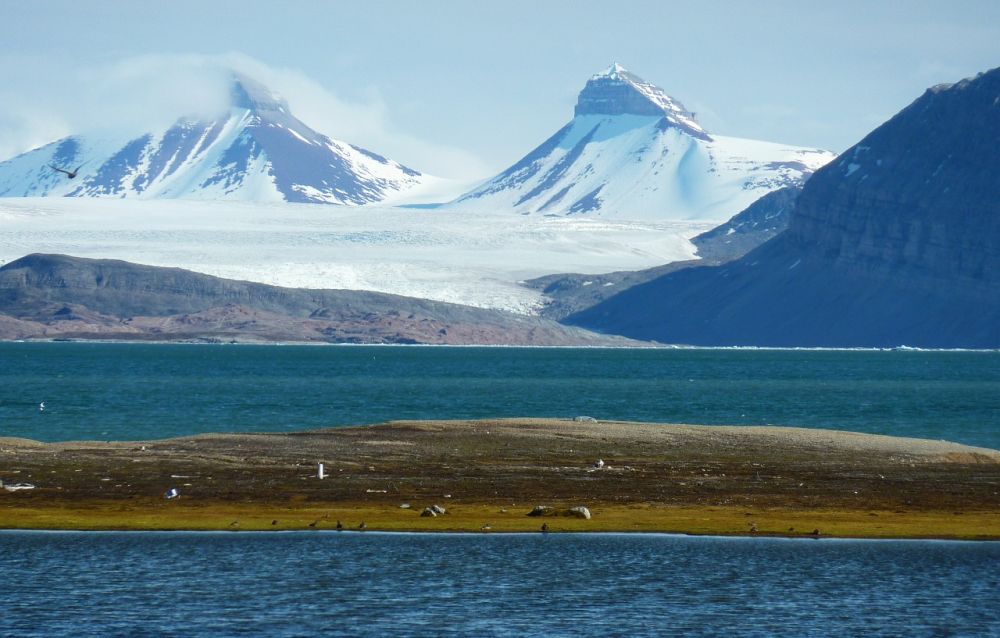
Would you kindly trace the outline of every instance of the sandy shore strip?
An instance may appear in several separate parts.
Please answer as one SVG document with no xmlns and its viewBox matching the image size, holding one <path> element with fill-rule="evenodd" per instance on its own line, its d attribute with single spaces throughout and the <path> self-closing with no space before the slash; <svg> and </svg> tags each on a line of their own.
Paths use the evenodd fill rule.
<svg viewBox="0 0 1000 638">
<path fill-rule="evenodd" d="M 144 442 L 41 442 L 0 438 L 0 528 L 45 529 L 337 529 L 363 529 L 413 531 L 612 531 L 801 536 L 1000 539 L 1000 451 L 945 442 L 800 428 L 680 425 L 528 418 L 466 421 L 412 421 L 284 434 L 213 434 Z M 322 462 L 325 478 L 317 477 Z"/>
</svg>

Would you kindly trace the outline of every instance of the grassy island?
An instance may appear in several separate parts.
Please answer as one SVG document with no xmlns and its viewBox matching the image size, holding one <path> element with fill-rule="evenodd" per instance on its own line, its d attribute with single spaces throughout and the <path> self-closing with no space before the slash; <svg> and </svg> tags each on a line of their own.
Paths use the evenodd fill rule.
<svg viewBox="0 0 1000 638">
<path fill-rule="evenodd" d="M 827 537 L 1000 539 L 1000 452 L 951 443 L 814 429 L 677 425 L 544 419 L 502 419 L 498 420 L 397 422 L 284 434 L 213 434 L 145 442 L 44 442 L 0 438 L 0 528 L 46 529 L 209 530 L 301 530 L 318 529 L 373 530 L 511 532 L 605 531 Z M 433 516 L 424 512 L 435 505 L 446 512 Z M 318 463 L 324 463 L 325 479 L 318 478 Z M 570 509 L 583 506 L 591 518 Z M 173 488 L 177 498 L 164 497 Z"/>
</svg>

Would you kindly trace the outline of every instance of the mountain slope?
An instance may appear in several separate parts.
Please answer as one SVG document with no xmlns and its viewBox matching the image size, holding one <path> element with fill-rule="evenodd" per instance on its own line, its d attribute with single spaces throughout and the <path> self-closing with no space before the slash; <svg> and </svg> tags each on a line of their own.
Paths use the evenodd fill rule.
<svg viewBox="0 0 1000 638">
<path fill-rule="evenodd" d="M 664 92 L 614 63 L 609 69 L 592 77 L 581 91 L 573 120 L 540 146 L 499 175 L 449 205 L 473 209 L 511 209 L 522 212 L 554 214 L 588 214 L 629 219 L 726 220 L 763 195 L 778 188 L 800 185 L 812 172 L 834 158 L 829 152 L 708 134 L 697 122 L 694 115 Z"/>
<path fill-rule="evenodd" d="M 722 266 L 684 270 L 644 283 L 568 319 L 569 323 L 634 337 L 700 345 L 1000 347 L 1000 146 L 1000 68 L 958 83 L 935 87 L 811 178 L 794 205 L 788 230 L 740 259 Z"/>
<path fill-rule="evenodd" d="M 32 254 L 0 267 L 0 339 L 15 339 L 60 337 L 171 340 L 310 341 L 321 342 L 540 345 L 623 345 L 635 342 L 598 335 L 543 319 L 414 298 L 365 291 L 294 289 L 218 278 L 179 269 L 153 267 L 114 260 L 83 259 L 68 256 Z"/>
<path fill-rule="evenodd" d="M 803 188 L 799 186 L 788 186 L 766 194 L 725 223 L 695 237 L 691 241 L 697 248 L 699 257 L 710 262 L 726 262 L 738 258 L 787 229 L 796 200 Z"/>
<path fill-rule="evenodd" d="M 207 121 L 180 119 L 166 131 L 146 132 L 124 138 L 87 135 L 73 135 L 0 163 L 0 197 L 54 196 L 213 199 L 330 203 L 359 205 L 379 201 L 422 184 L 427 178 L 418 172 L 366 150 L 330 138 L 313 130 L 290 113 L 287 105 L 265 87 L 245 76 L 233 75 L 231 86 L 231 109 L 220 117 Z M 54 170 L 51 166 L 80 171 L 74 180 Z"/>
<path fill-rule="evenodd" d="M 547 275 L 522 282 L 525 287 L 541 291 L 546 298 L 539 312 L 541 316 L 557 320 L 561 320 L 606 300 L 632 287 L 683 269 L 721 264 L 738 258 L 785 230 L 796 198 L 801 191 L 800 187 L 790 186 L 768 193 L 726 222 L 691 239 L 698 252 L 698 259 L 682 259 L 642 270 L 619 271 L 596 274 L 562 273 Z"/>
</svg>

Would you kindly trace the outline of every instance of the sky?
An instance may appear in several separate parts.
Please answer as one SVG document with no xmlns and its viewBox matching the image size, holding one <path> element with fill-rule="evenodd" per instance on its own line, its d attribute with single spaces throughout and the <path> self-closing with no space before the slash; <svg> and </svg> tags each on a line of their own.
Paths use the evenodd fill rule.
<svg viewBox="0 0 1000 638">
<path fill-rule="evenodd" d="M 589 77 L 616 61 L 684 103 L 711 133 L 842 151 L 935 84 L 954 81 L 1000 65 L 1000 3 L 993 0 L 908 1 L 842 0 L 837 2 L 700 0 L 684 2 L 621 0 L 613 2 L 517 0 L 490 2 L 368 0 L 364 2 L 185 0 L 157 3 L 110 0 L 0 1 L 0 160 L 69 134 L 94 129 L 145 130 L 186 112 L 215 108 L 221 68 L 234 65 L 279 91 L 299 118 L 321 132 L 364 147 L 431 174 L 462 179 L 484 178 L 512 164 L 571 119 L 576 97 Z"/>
</svg>

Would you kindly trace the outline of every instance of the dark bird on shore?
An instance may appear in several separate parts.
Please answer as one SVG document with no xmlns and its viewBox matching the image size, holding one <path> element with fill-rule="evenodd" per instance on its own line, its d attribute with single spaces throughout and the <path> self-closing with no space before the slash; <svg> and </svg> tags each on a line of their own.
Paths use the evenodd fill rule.
<svg viewBox="0 0 1000 638">
<path fill-rule="evenodd" d="M 343 526 L 341 521 L 339 520 L 337 520 L 336 525 L 336 530 L 340 531 L 341 530 L 343 529 Z"/>
<path fill-rule="evenodd" d="M 61 173 L 63 173 L 70 179 L 74 179 L 77 175 L 79 171 L 83 164 L 82 164 L 75 169 L 71 171 L 61 168 L 49 165 L 50 168 Z"/>
<path fill-rule="evenodd" d="M 361 530 L 365 530 L 366 529 L 366 525 L 365 522 L 362 521 L 359 526 L 360 531 Z"/>
<path fill-rule="evenodd" d="M 548 531 L 548 527 L 547 523 L 543 523 L 541 527 L 541 531 L 544 533 L 547 533 Z"/>
</svg>

